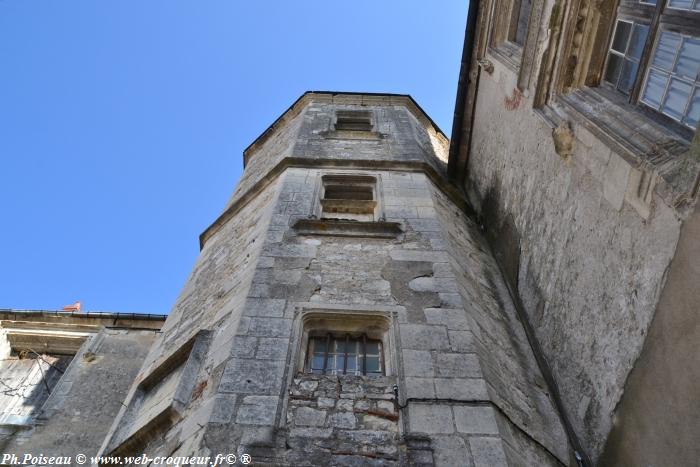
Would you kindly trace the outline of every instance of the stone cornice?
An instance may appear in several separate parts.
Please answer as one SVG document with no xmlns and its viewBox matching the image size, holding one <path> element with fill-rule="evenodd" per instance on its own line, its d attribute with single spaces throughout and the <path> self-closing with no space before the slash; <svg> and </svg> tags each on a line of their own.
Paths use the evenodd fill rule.
<svg viewBox="0 0 700 467">
<path fill-rule="evenodd" d="M 270 170 L 247 191 L 243 194 L 222 213 L 200 236 L 200 250 L 203 249 L 208 239 L 221 229 L 230 219 L 253 199 L 266 187 L 288 168 L 342 168 L 362 170 L 385 170 L 411 172 L 422 172 L 465 213 L 472 218 L 476 213 L 468 203 L 464 194 L 458 187 L 447 181 L 445 177 L 429 164 L 425 162 L 415 161 L 397 161 L 317 159 L 298 157 L 286 157 Z"/>
<path fill-rule="evenodd" d="M 317 102 L 347 105 L 377 106 L 400 105 L 408 109 L 421 124 L 427 127 L 432 127 L 440 137 L 444 139 L 445 145 L 449 144 L 449 140 L 442 131 L 410 95 L 382 93 L 363 93 L 320 91 L 308 91 L 300 97 L 265 130 L 243 151 L 244 167 L 248 164 L 249 160 L 257 151 L 277 130 L 295 117 L 310 103 Z"/>
</svg>

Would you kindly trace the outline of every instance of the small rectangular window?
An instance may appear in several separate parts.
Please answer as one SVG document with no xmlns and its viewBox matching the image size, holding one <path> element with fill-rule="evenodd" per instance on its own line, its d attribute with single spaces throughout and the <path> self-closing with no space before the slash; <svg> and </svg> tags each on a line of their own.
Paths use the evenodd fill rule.
<svg viewBox="0 0 700 467">
<path fill-rule="evenodd" d="M 335 130 L 343 131 L 372 131 L 371 113 L 367 111 L 339 111 L 336 116 Z"/>
<path fill-rule="evenodd" d="M 382 341 L 368 338 L 366 334 L 351 334 L 337 335 L 329 334 L 313 336 L 309 338 L 306 369 L 307 373 L 334 375 L 383 375 L 384 371 Z"/>
<path fill-rule="evenodd" d="M 320 201 L 321 209 L 321 218 L 328 219 L 344 219 L 364 221 L 374 221 L 377 204 L 376 195 L 376 178 L 367 176 L 353 176 L 327 175 L 322 178 L 322 193 Z"/>
</svg>

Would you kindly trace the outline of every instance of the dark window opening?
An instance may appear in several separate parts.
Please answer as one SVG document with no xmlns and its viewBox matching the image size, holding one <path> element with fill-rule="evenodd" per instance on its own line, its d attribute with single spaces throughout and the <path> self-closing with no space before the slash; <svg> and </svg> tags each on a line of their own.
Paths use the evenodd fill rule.
<svg viewBox="0 0 700 467">
<path fill-rule="evenodd" d="M 369 112 L 363 111 L 346 111 L 342 112 L 338 112 L 335 127 L 336 130 L 356 131 L 371 131 L 372 129 L 371 116 Z"/>
<path fill-rule="evenodd" d="M 512 32 L 510 40 L 523 47 L 524 45 L 527 32 L 532 2 L 531 0 L 520 0 L 514 9 L 517 15 L 514 15 L 515 23 Z"/>
<path fill-rule="evenodd" d="M 384 361 L 382 344 L 380 340 L 368 338 L 366 334 L 352 334 L 336 335 L 330 333 L 322 335 L 309 337 L 306 369 L 307 373 L 331 375 L 363 375 L 376 376 L 384 374 Z"/>
<path fill-rule="evenodd" d="M 376 178 L 366 176 L 337 176 L 323 176 L 323 194 L 320 200 L 321 210 L 321 218 L 329 218 L 365 221 L 375 221 L 375 210 L 377 206 L 376 195 Z"/>
</svg>

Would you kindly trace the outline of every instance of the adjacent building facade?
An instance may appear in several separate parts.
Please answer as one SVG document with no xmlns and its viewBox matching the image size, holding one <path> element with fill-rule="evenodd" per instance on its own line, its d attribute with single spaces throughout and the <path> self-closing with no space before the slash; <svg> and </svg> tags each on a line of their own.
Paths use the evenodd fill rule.
<svg viewBox="0 0 700 467">
<path fill-rule="evenodd" d="M 519 310 L 533 337 L 532 341 L 549 368 L 563 418 L 568 419 L 569 431 L 592 464 L 618 466 L 696 465 L 700 457 L 699 436 L 700 328 L 697 286 L 700 282 L 700 212 L 697 204 L 700 158 L 697 128 L 700 115 L 699 67 L 700 63 L 700 5 L 673 0 L 602 2 L 582 0 L 484 0 L 471 3 L 450 151 L 449 178 L 464 189 L 479 218 L 504 277 L 519 302 Z"/>
</svg>

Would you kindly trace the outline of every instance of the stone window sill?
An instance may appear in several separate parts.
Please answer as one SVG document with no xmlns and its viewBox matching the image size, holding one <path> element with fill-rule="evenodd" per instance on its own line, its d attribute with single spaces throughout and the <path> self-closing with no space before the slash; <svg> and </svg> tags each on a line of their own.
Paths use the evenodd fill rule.
<svg viewBox="0 0 700 467">
<path fill-rule="evenodd" d="M 503 64 L 512 71 L 518 74 L 522 58 L 522 47 L 512 42 L 505 42 L 495 47 L 489 47 L 488 52 L 497 60 Z"/>
<path fill-rule="evenodd" d="M 693 157 L 689 151 L 690 145 L 687 134 L 681 134 L 661 123 L 636 106 L 628 103 L 624 97 L 615 92 L 602 87 L 596 88 L 586 87 L 558 96 L 549 104 L 535 111 L 551 126 L 556 127 L 565 122 L 569 121 L 582 126 L 635 168 L 643 168 L 661 177 L 656 190 L 670 206 L 678 207 L 678 200 L 692 197 L 700 170 L 700 161 Z"/>
<path fill-rule="evenodd" d="M 339 219 L 300 219 L 292 227 L 301 235 L 315 235 L 334 236 L 357 237 L 395 238 L 402 233 L 401 224 L 396 222 L 376 221 L 369 222 L 365 221 L 358 221 Z"/>
</svg>

